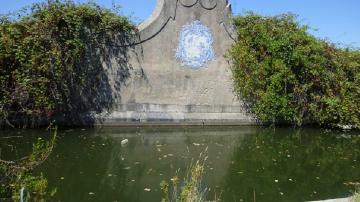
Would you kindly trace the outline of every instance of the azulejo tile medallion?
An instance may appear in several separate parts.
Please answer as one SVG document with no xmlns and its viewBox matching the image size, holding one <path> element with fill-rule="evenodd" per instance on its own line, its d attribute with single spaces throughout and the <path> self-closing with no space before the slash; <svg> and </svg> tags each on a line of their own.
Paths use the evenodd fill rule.
<svg viewBox="0 0 360 202">
<path fill-rule="evenodd" d="M 212 33 L 209 28 L 204 25 L 198 20 L 183 26 L 180 35 L 179 39 L 179 43 L 176 52 L 176 57 L 181 63 L 185 67 L 189 67 L 193 69 L 197 69 L 206 68 L 209 61 L 215 59 L 215 55 L 213 45 L 213 37 Z"/>
</svg>

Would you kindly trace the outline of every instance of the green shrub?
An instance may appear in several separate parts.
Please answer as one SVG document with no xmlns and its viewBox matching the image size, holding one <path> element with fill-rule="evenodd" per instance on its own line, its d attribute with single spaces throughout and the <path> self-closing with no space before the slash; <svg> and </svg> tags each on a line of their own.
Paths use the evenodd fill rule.
<svg viewBox="0 0 360 202">
<path fill-rule="evenodd" d="M 265 17 L 250 12 L 245 16 L 236 16 L 234 20 L 238 36 L 235 43 L 227 54 L 232 63 L 235 90 L 249 107 L 250 112 L 254 113 L 261 122 L 271 124 L 288 124 L 300 126 L 307 124 L 311 124 L 329 127 L 334 127 L 342 125 L 350 125 L 355 128 L 360 128 L 360 52 L 355 50 L 337 48 L 336 46 L 325 41 L 316 38 L 308 33 L 308 27 L 299 24 L 294 15 L 288 14 L 272 17 Z"/>
<path fill-rule="evenodd" d="M 0 120 L 5 120 L 10 125 L 9 117 L 21 119 L 39 117 L 51 120 L 54 115 L 90 110 L 96 110 L 94 100 L 101 87 L 101 79 L 103 71 L 100 56 L 106 54 L 104 46 L 116 35 L 128 35 L 134 28 L 128 18 L 118 15 L 114 11 L 92 4 L 76 4 L 72 1 L 66 0 L 49 0 L 45 3 L 34 4 L 31 10 L 15 18 L 11 16 L 3 16 L 0 21 Z M 82 99 L 86 94 L 87 98 Z"/>
</svg>

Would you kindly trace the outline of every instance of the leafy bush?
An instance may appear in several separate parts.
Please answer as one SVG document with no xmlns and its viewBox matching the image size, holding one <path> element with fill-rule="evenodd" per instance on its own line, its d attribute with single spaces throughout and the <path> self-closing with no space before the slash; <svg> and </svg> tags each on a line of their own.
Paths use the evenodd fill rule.
<svg viewBox="0 0 360 202">
<path fill-rule="evenodd" d="M 308 33 L 308 27 L 300 25 L 293 14 L 288 14 L 271 17 L 265 17 L 252 13 L 242 16 L 237 16 L 234 21 L 237 29 L 238 36 L 236 42 L 229 51 L 227 55 L 231 61 L 234 78 L 235 91 L 245 102 L 249 107 L 250 111 L 256 115 L 262 123 L 279 124 L 290 124 L 300 126 L 306 124 L 312 124 L 329 127 L 349 125 L 356 128 L 360 128 L 360 52 L 355 50 L 337 48 L 336 46 L 323 40 L 318 39 Z"/>
<path fill-rule="evenodd" d="M 0 120 L 4 120 L 10 125 L 9 117 L 21 119 L 38 117 L 50 120 L 57 114 L 75 113 L 88 110 L 99 110 L 94 105 L 93 100 L 100 88 L 103 69 L 102 69 L 100 56 L 105 54 L 105 44 L 109 42 L 114 34 L 127 36 L 134 28 L 128 18 L 118 15 L 113 11 L 94 4 L 76 4 L 72 1 L 66 0 L 49 0 L 45 3 L 34 4 L 29 12 L 25 12 L 15 19 L 11 16 L 2 16 L 0 24 Z M 85 95 L 89 96 L 85 100 L 78 99 Z"/>
</svg>

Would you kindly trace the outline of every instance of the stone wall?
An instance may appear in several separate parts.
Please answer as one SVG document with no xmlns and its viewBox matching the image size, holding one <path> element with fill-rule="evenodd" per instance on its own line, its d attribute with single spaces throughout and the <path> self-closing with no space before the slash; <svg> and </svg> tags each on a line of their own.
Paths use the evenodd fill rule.
<svg viewBox="0 0 360 202">
<path fill-rule="evenodd" d="M 113 54 L 113 57 L 102 63 L 107 72 L 109 82 L 113 88 L 113 108 L 96 116 L 96 124 L 101 125 L 157 124 L 187 124 L 222 125 L 226 124 L 243 125 L 255 124 L 254 119 L 245 112 L 241 102 L 233 92 L 232 75 L 228 62 L 224 56 L 235 38 L 231 23 L 231 5 L 225 0 L 158 0 L 157 6 L 152 16 L 138 27 L 139 31 L 131 43 L 121 45 L 114 43 L 110 49 L 127 49 L 126 56 Z M 119 60 L 127 61 L 127 65 L 123 65 Z"/>
</svg>

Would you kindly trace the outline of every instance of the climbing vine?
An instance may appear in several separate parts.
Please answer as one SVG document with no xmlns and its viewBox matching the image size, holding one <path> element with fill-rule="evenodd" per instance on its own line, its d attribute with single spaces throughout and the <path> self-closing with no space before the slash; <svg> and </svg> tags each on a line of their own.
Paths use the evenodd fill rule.
<svg viewBox="0 0 360 202">
<path fill-rule="evenodd" d="M 96 110 L 91 108 L 94 104 L 90 98 L 95 97 L 101 84 L 102 68 L 100 56 L 105 53 L 105 45 L 110 42 L 114 35 L 119 35 L 126 37 L 134 28 L 128 18 L 120 15 L 114 10 L 107 9 L 91 3 L 83 4 L 78 4 L 68 0 L 48 0 L 47 2 L 34 4 L 28 12 L 12 15 L 2 16 L 0 22 L 0 114 L 1 124 L 13 125 L 12 120 L 32 120 L 31 123 L 50 120 L 60 114 L 78 113 L 79 111 Z M 88 102 L 79 102 L 79 96 L 88 96 Z"/>
<path fill-rule="evenodd" d="M 257 116 L 263 123 L 300 125 L 311 124 L 331 127 L 346 126 L 360 128 L 360 51 L 347 48 L 340 48 L 326 41 L 318 39 L 307 32 L 309 27 L 300 25 L 296 20 L 296 16 L 289 14 L 271 17 L 266 17 L 251 13 L 246 15 L 234 17 L 238 38 L 228 53 L 228 57 L 231 61 L 235 84 L 235 92 L 249 105 L 249 110 Z"/>
</svg>

